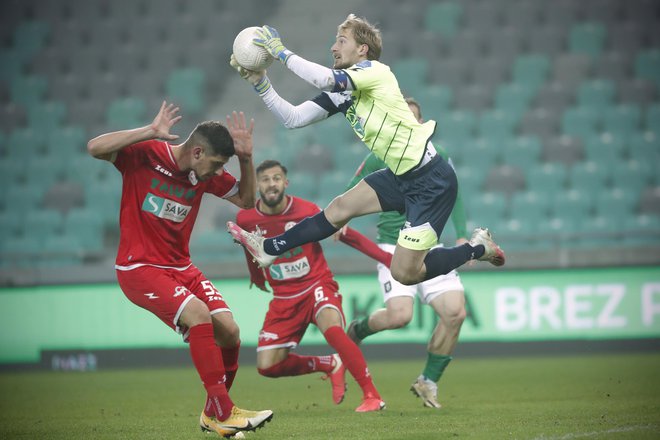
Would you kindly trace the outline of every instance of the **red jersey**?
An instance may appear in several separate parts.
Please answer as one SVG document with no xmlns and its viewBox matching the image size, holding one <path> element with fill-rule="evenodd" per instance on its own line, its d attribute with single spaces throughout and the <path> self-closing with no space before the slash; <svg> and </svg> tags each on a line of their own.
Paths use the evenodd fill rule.
<svg viewBox="0 0 660 440">
<path fill-rule="evenodd" d="M 276 297 L 292 297 L 306 292 L 322 280 L 328 280 L 334 284 L 333 276 L 323 254 L 321 246 L 318 242 L 312 242 L 290 250 L 278 257 L 269 268 L 261 270 L 246 252 L 251 282 L 264 289 L 266 278 Z M 236 224 L 248 231 L 254 232 L 259 228 L 265 237 L 273 237 L 279 235 L 290 228 L 303 219 L 317 214 L 321 209 L 313 203 L 297 197 L 287 195 L 287 205 L 282 213 L 271 215 L 260 211 L 261 200 L 258 200 L 255 208 L 238 211 Z M 378 246 L 357 231 L 347 227 L 346 234 L 342 235 L 340 240 L 372 258 L 384 264 L 389 268 L 392 255 L 378 248 Z"/>
<path fill-rule="evenodd" d="M 199 209 L 203 193 L 208 192 L 222 198 L 230 197 L 238 192 L 237 179 L 226 171 L 205 181 L 200 181 L 193 185 L 189 179 L 189 173 L 180 171 L 176 163 L 169 144 L 163 141 L 151 140 L 128 146 L 119 151 L 114 162 L 115 167 L 122 173 L 123 182 L 120 215 L 120 240 L 116 263 L 116 269 L 127 270 L 146 265 L 182 268 L 190 265 L 189 242 L 191 234 Z"/>
<path fill-rule="evenodd" d="M 323 279 L 332 279 L 332 274 L 324 257 L 321 246 L 318 242 L 312 242 L 290 250 L 278 257 L 271 266 L 263 270 L 275 296 L 282 297 L 292 296 L 302 293 Z M 265 237 L 271 237 L 279 235 L 300 221 L 319 212 L 320 208 L 313 203 L 297 197 L 287 195 L 287 205 L 282 213 L 273 215 L 266 214 L 259 210 L 262 200 L 258 200 L 255 208 L 239 211 L 236 223 L 245 230 L 253 232 L 259 227 Z M 259 275 L 259 270 L 255 272 L 256 266 L 248 257 L 252 281 L 258 284 L 254 277 Z"/>
</svg>

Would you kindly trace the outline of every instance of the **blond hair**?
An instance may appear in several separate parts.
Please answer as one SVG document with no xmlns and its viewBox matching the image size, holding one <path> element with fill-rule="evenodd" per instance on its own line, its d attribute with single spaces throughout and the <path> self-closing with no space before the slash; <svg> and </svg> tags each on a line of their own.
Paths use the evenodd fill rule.
<svg viewBox="0 0 660 440">
<path fill-rule="evenodd" d="M 368 45 L 367 59 L 372 60 L 378 60 L 380 57 L 382 49 L 382 39 L 380 30 L 365 19 L 357 16 L 353 14 L 349 14 L 344 22 L 338 26 L 338 31 L 342 31 L 351 30 L 354 38 L 359 45 L 364 44 Z"/>
</svg>

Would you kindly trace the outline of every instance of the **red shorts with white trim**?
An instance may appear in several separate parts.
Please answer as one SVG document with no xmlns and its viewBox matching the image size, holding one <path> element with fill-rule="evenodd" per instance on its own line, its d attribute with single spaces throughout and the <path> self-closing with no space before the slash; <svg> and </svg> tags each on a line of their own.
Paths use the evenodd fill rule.
<svg viewBox="0 0 660 440">
<path fill-rule="evenodd" d="M 316 318 L 321 310 L 327 307 L 335 309 L 340 315 L 343 329 L 345 321 L 342 305 L 342 297 L 338 292 L 338 284 L 333 280 L 319 282 L 300 295 L 291 297 L 276 297 L 272 299 L 265 317 L 263 326 L 259 335 L 257 351 L 279 348 L 293 348 L 298 345 L 310 323 L 316 324 Z"/>
<path fill-rule="evenodd" d="M 117 276 L 119 284 L 126 297 L 135 304 L 153 313 L 172 329 L 183 335 L 185 341 L 187 334 L 187 328 L 179 326 L 179 318 L 186 304 L 195 296 L 204 301 L 212 314 L 230 310 L 222 296 L 212 283 L 207 279 L 197 267 L 192 265 L 184 270 L 143 266 L 127 271 L 117 270 Z"/>
</svg>

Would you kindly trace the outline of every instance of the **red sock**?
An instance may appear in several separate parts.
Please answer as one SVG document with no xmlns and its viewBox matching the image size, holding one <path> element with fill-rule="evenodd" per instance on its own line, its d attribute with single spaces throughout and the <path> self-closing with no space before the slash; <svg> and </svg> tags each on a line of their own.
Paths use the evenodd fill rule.
<svg viewBox="0 0 660 440">
<path fill-rule="evenodd" d="M 226 376 L 226 380 L 225 385 L 228 392 L 230 390 L 236 375 L 239 366 L 238 361 L 240 346 L 240 340 L 238 345 L 234 347 L 220 347 L 222 357 Z"/>
<path fill-rule="evenodd" d="M 333 368 L 331 356 L 302 356 L 291 353 L 289 353 L 288 357 L 282 361 L 266 369 L 258 369 L 259 373 L 264 376 L 276 378 L 276 377 L 293 376 L 308 374 L 314 372 L 331 372 Z"/>
<path fill-rule="evenodd" d="M 381 398 L 374 385 L 369 372 L 363 355 L 358 346 L 349 338 L 341 327 L 337 326 L 332 326 L 325 331 L 324 336 L 329 345 L 333 347 L 339 355 L 348 370 L 361 388 L 364 394 L 371 394 L 378 398 Z"/>
<path fill-rule="evenodd" d="M 224 420 L 229 417 L 231 410 L 234 405 L 227 392 L 225 385 L 225 374 L 222 360 L 220 350 L 218 350 L 214 338 L 213 327 L 211 323 L 206 323 L 190 327 L 189 344 L 192 359 L 195 366 L 207 392 L 208 396 L 204 411 L 207 416 L 215 416 L 220 420 Z"/>
</svg>

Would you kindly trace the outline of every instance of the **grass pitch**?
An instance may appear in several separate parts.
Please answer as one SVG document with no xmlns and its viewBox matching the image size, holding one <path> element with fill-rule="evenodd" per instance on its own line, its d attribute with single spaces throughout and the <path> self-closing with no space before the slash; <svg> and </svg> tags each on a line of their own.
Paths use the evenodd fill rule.
<svg viewBox="0 0 660 440">
<path fill-rule="evenodd" d="M 563 440 L 576 439 L 660 439 L 660 354 L 574 356 L 572 357 L 457 359 L 452 362 L 440 383 L 440 400 L 444 408 L 438 411 L 424 408 L 408 389 L 424 364 L 422 360 L 406 361 L 370 362 L 370 369 L 388 409 L 377 413 L 358 414 L 353 411 L 360 401 L 359 388 L 350 378 L 347 398 L 340 406 L 332 405 L 329 384 L 319 379 L 320 375 L 275 379 L 260 378 L 251 364 L 242 366 L 231 394 L 237 405 L 252 409 L 273 409 L 276 417 L 263 429 L 245 436 L 249 439 L 443 439 L 447 438 Z M 109 371 L 86 373 L 0 373 L 0 439 L 159 439 L 206 439 L 215 437 L 200 431 L 197 424 L 204 396 L 202 387 L 192 368 Z"/>
</svg>

